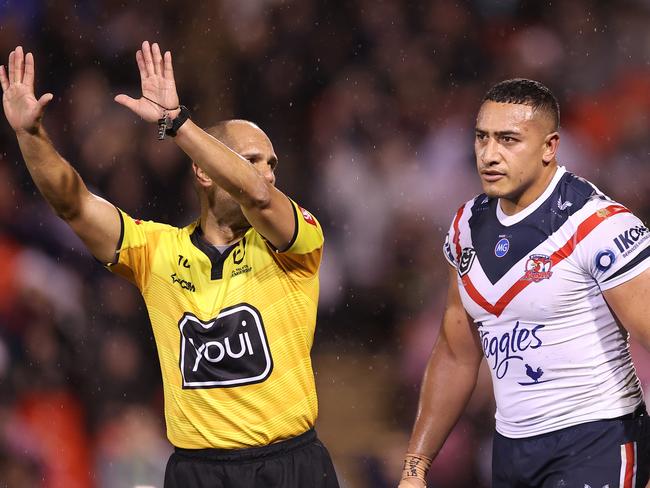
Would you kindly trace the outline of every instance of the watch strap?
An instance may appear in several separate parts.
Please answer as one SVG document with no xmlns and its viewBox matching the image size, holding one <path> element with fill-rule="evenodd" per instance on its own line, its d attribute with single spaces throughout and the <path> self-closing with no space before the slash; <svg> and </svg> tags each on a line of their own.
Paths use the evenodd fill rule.
<svg viewBox="0 0 650 488">
<path fill-rule="evenodd" d="M 177 132 L 180 128 L 187 120 L 191 118 L 189 109 L 185 105 L 180 105 L 180 112 L 178 116 L 173 120 L 168 118 L 168 122 L 166 125 L 165 134 L 175 138 Z"/>
</svg>

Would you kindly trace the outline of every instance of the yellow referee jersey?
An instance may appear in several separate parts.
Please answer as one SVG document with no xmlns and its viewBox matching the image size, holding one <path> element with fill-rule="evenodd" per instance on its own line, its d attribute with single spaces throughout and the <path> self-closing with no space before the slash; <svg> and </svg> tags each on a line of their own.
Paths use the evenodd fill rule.
<svg viewBox="0 0 650 488">
<path fill-rule="evenodd" d="M 135 220 L 120 210 L 123 228 L 117 263 L 108 266 L 110 270 L 127 278 L 140 289 L 147 307 L 157 346 L 163 378 L 167 435 L 173 445 L 183 448 L 240 448 L 264 445 L 300 434 L 312 427 L 317 416 L 317 400 L 310 356 L 314 333 L 319 289 L 318 272 L 322 254 L 323 236 L 321 226 L 310 213 L 293 202 L 296 225 L 294 238 L 286 252 L 275 252 L 260 234 L 251 227 L 240 241 L 221 253 L 206 241 L 197 222 L 183 228 L 147 221 Z"/>
</svg>

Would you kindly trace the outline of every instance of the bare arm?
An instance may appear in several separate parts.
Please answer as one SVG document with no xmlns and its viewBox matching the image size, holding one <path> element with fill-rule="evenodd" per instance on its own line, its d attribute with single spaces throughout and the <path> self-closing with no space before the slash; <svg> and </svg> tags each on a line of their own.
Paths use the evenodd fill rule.
<svg viewBox="0 0 650 488">
<path fill-rule="evenodd" d="M 96 257 L 103 262 L 108 262 L 114 259 L 121 228 L 117 211 L 113 205 L 89 192 L 78 173 L 55 150 L 41 123 L 45 106 L 52 98 L 52 94 L 45 94 L 37 101 L 34 95 L 34 61 L 31 52 L 25 56 L 20 46 L 9 55 L 8 73 L 0 66 L 0 82 L 3 92 L 3 108 L 8 121 L 15 131 L 20 148 L 28 170 L 38 189 L 59 216 L 66 221 Z"/>
<path fill-rule="evenodd" d="M 252 226 L 268 239 L 276 248 L 283 249 L 288 245 L 294 235 L 295 225 L 293 209 L 287 197 L 272 184 L 273 178 L 268 177 L 269 168 L 264 164 L 252 164 L 220 141 L 208 134 L 189 119 L 179 130 L 175 139 L 176 144 L 219 186 L 229 193 L 241 207 L 244 214 Z M 167 51 L 162 56 L 158 44 L 151 45 L 145 41 L 136 56 L 142 84 L 143 97 L 137 100 L 125 95 L 117 95 L 115 100 L 133 111 L 145 120 L 155 122 L 166 112 L 160 107 L 175 108 L 179 103 L 174 78 L 171 53 Z M 178 115 L 179 110 L 172 110 L 167 112 L 172 119 Z M 156 100 L 156 104 L 146 99 Z"/>
<path fill-rule="evenodd" d="M 408 453 L 421 455 L 431 458 L 435 458 L 464 409 L 471 396 L 475 386 L 480 365 L 483 356 L 479 338 L 474 326 L 462 305 L 457 285 L 456 270 L 450 266 L 447 302 L 440 333 L 429 360 L 421 387 L 419 403 L 414 426 L 408 448 Z M 402 481 L 401 487 L 414 487 L 425 486 L 419 480 L 408 478 Z"/>
<path fill-rule="evenodd" d="M 284 250 L 289 244 L 293 237 L 295 229 L 295 221 L 293 208 L 287 196 L 273 185 L 274 177 L 267 177 L 272 171 L 265 161 L 252 164 L 217 139 L 208 134 L 189 119 L 179 130 L 175 140 L 178 146 L 219 186 L 224 189 L 236 200 L 250 224 L 262 235 L 272 243 L 276 249 Z"/>
<path fill-rule="evenodd" d="M 632 279 L 618 286 L 603 292 L 604 298 L 620 322 L 630 334 L 644 346 L 646 350 L 650 351 L 650 271 L 649 268 L 639 275 Z"/>
</svg>

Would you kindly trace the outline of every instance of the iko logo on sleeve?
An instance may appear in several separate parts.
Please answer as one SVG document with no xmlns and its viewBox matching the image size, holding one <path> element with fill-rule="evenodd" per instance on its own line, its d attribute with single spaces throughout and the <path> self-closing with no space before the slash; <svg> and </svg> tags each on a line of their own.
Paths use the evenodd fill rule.
<svg viewBox="0 0 650 488">
<path fill-rule="evenodd" d="M 261 316 L 255 308 L 248 304 L 240 304 L 225 309 L 215 318 L 206 323 L 190 313 L 185 313 L 179 322 L 181 340 L 180 367 L 184 388 L 209 388 L 238 386 L 262 382 L 271 374 L 273 363 Z"/>
<path fill-rule="evenodd" d="M 640 245 L 643 242 L 650 237 L 649 230 L 645 225 L 637 225 L 618 235 L 614 240 L 614 242 L 623 257 L 626 257 L 637 249 Z"/>
</svg>

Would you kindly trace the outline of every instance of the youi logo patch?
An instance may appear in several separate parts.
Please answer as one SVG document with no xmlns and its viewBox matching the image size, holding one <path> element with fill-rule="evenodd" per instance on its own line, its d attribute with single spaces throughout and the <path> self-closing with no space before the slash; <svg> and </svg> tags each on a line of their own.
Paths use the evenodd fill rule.
<svg viewBox="0 0 650 488">
<path fill-rule="evenodd" d="M 510 248 L 510 242 L 507 237 L 499 236 L 500 238 L 496 245 L 494 249 L 494 253 L 496 257 L 501 258 L 505 256 L 508 252 Z"/>
<path fill-rule="evenodd" d="M 183 388 L 210 388 L 239 386 L 261 382 L 268 378 L 273 368 L 273 363 L 261 316 L 255 308 L 248 304 L 240 304 L 223 310 L 215 319 L 205 322 L 190 313 L 185 313 L 179 322 L 180 336 L 180 366 Z"/>
</svg>

